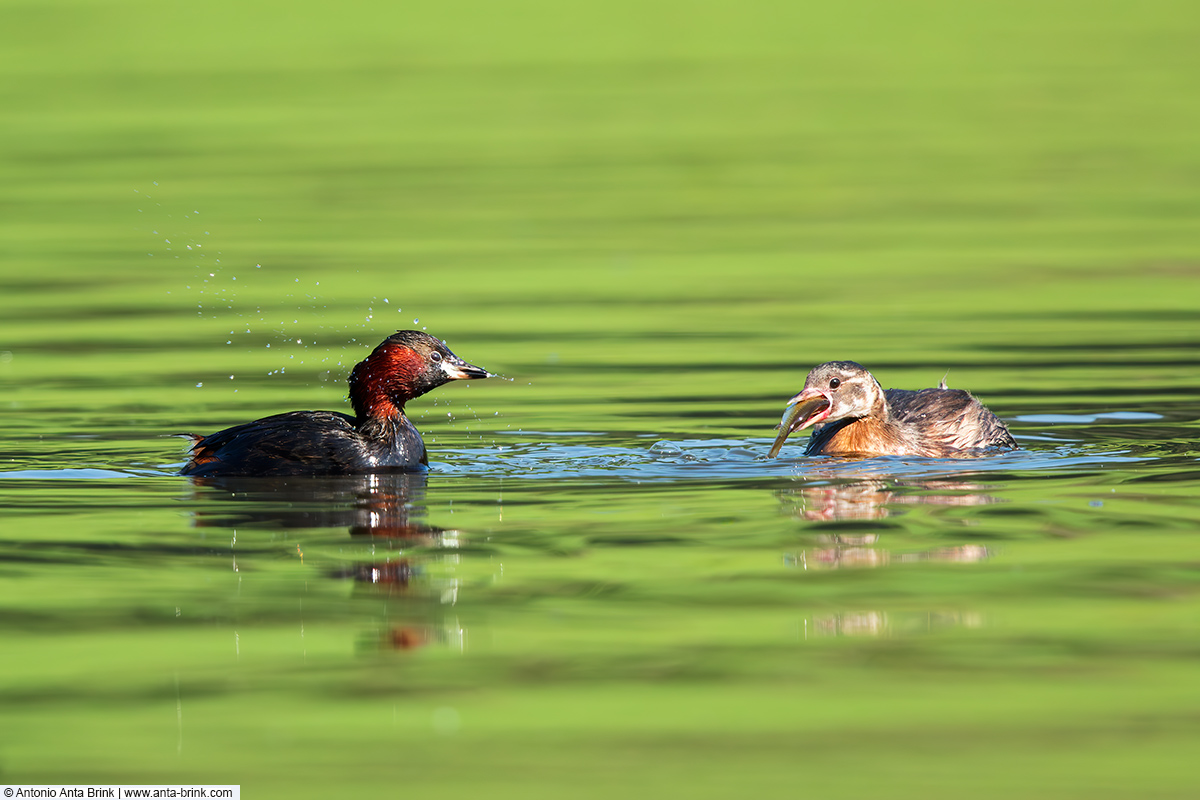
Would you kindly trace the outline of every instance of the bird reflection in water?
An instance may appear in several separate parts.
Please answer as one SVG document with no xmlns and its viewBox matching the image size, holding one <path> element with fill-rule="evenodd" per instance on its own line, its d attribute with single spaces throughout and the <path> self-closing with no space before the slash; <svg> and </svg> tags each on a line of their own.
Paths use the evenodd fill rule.
<svg viewBox="0 0 1200 800">
<path fill-rule="evenodd" d="M 951 628 L 977 629 L 984 625 L 983 616 L 977 612 L 942 611 L 932 612 L 903 612 L 860 611 L 825 614 L 813 616 L 811 630 L 817 636 L 879 637 L 916 634 Z"/>
<path fill-rule="evenodd" d="M 880 478 L 849 480 L 841 477 L 833 481 L 821 480 L 818 485 L 805 485 L 781 492 L 777 495 L 789 515 L 811 522 L 864 522 L 883 519 L 903 512 L 904 507 L 918 505 L 949 506 L 979 506 L 1000 502 L 998 498 L 986 493 L 987 486 L 970 482 L 942 478 L 934 480 L 887 480 Z M 803 568 L 882 567 L 894 562 L 902 563 L 920 561 L 970 562 L 982 561 L 990 556 L 988 548 L 975 544 L 942 547 L 923 552 L 893 555 L 889 550 L 877 547 L 879 533 L 848 531 L 821 532 L 817 537 L 820 546 L 797 554 L 792 559 Z"/>
<path fill-rule="evenodd" d="M 874 476 L 870 479 L 848 480 L 844 474 L 821 475 L 809 473 L 804 478 L 821 482 L 777 493 L 787 513 L 806 522 L 826 523 L 815 536 L 815 546 L 785 556 L 785 563 L 798 569 L 882 568 L 890 565 L 921 562 L 968 563 L 986 561 L 993 553 L 980 544 L 951 545 L 918 552 L 896 553 L 880 545 L 880 533 L 861 530 L 864 524 L 901 514 L 910 506 L 982 506 L 1002 501 L 986 492 L 992 487 L 967 481 L 942 478 L 934 480 L 890 479 Z M 953 610 L 888 612 L 871 610 L 817 615 L 805 623 L 805 631 L 820 636 L 892 636 L 952 627 L 978 628 L 984 624 L 978 612 Z M 840 521 L 852 523 L 843 530 L 836 530 Z"/>
<path fill-rule="evenodd" d="M 814 522 L 841 520 L 876 520 L 903 513 L 905 506 L 921 505 L 966 507 L 988 505 L 1002 501 L 986 492 L 996 487 L 959 480 L 943 478 L 929 480 L 897 479 L 876 476 L 866 479 L 847 479 L 842 472 L 826 477 L 817 472 L 807 472 L 805 481 L 820 481 L 780 492 L 779 498 L 792 515 Z"/>
<path fill-rule="evenodd" d="M 973 544 L 942 547 L 914 553 L 892 554 L 889 550 L 873 547 L 877 540 L 876 535 L 854 536 L 821 534 L 817 540 L 822 546 L 810 549 L 788 557 L 786 562 L 807 569 L 870 568 L 884 567 L 894 563 L 912 563 L 924 561 L 933 561 L 951 563 L 970 563 L 984 561 L 993 554 L 985 546 Z"/>
<path fill-rule="evenodd" d="M 198 508 L 193 511 L 194 525 L 203 528 L 250 529 L 291 529 L 344 528 L 355 540 L 370 545 L 372 560 L 329 565 L 325 571 L 329 579 L 353 581 L 356 594 L 387 595 L 387 620 L 378 634 L 370 637 L 380 647 L 405 650 L 438 641 L 461 649 L 466 633 L 444 609 L 457 601 L 457 579 L 432 580 L 424 575 L 423 565 L 432 557 L 411 555 L 410 550 L 455 549 L 462 543 L 461 531 L 432 526 L 425 521 L 426 473 L 394 473 L 312 477 L 208 477 L 191 479 Z"/>
</svg>

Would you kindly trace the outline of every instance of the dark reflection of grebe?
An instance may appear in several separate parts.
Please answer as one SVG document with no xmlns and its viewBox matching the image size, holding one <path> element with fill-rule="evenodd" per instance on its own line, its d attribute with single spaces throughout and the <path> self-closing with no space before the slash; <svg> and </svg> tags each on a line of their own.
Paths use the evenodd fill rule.
<svg viewBox="0 0 1200 800">
<path fill-rule="evenodd" d="M 465 634 L 455 621 L 447 625 L 442 609 L 457 602 L 458 583 L 456 579 L 431 580 L 423 577 L 422 565 L 426 560 L 403 554 L 401 548 L 457 548 L 462 542 L 460 531 L 439 528 L 425 522 L 426 474 L 400 472 L 346 476 L 298 477 L 216 477 L 191 479 L 200 508 L 194 511 L 194 525 L 205 528 L 263 528 L 267 529 L 344 528 L 354 537 L 366 537 L 396 551 L 370 561 L 328 567 L 327 574 L 334 579 L 353 580 L 360 590 L 405 599 L 403 604 L 388 603 L 389 620 L 377 637 L 381 646 L 406 649 L 439 640 L 461 648 Z"/>
<path fill-rule="evenodd" d="M 366 534 L 402 538 L 438 537 L 443 531 L 423 522 L 427 476 L 422 473 L 385 473 L 334 477 L 226 477 L 192 478 L 197 500 L 232 504 L 228 508 L 208 506 L 194 513 L 197 527 L 241 527 L 316 528 L 345 527 L 354 535 Z"/>
</svg>

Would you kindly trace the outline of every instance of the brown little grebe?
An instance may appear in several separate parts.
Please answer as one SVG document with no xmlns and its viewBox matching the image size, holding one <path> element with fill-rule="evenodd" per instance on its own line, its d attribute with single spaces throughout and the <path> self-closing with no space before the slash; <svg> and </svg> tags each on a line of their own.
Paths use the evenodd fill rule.
<svg viewBox="0 0 1200 800">
<path fill-rule="evenodd" d="M 1018 445 L 1002 422 L 966 391 L 947 389 L 943 383 L 940 387 L 915 391 L 890 389 L 885 392 L 875 378 L 861 365 L 850 361 L 835 361 L 819 365 L 808 373 L 803 391 L 790 400 L 769 457 L 775 457 L 791 432 L 815 425 L 804 455 L 892 455 L 938 457 L 961 457 L 983 448 L 1016 449 Z"/>
<path fill-rule="evenodd" d="M 324 411 L 297 411 L 271 416 L 204 436 L 188 434 L 193 440 L 190 459 L 180 474 L 195 476 L 263 476 L 356 474 L 380 471 L 419 471 L 428 467 L 427 453 L 420 434 L 404 413 L 404 403 L 452 380 L 492 377 L 490 373 L 457 357 L 439 339 L 421 331 L 400 331 L 380 343 L 368 357 L 354 367 L 349 376 L 349 395 L 355 415 Z"/>
</svg>

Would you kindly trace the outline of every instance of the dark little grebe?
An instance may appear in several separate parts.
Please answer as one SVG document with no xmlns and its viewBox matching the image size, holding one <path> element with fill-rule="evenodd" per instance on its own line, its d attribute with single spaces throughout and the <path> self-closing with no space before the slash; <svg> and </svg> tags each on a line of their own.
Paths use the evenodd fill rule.
<svg viewBox="0 0 1200 800">
<path fill-rule="evenodd" d="M 814 426 L 805 455 L 892 455 L 938 457 L 961 457 L 983 448 L 1016 449 L 1018 445 L 1002 422 L 966 391 L 948 389 L 944 386 L 916 391 L 890 389 L 885 392 L 875 378 L 861 365 L 851 361 L 835 361 L 819 365 L 809 372 L 803 390 L 789 401 L 769 457 L 775 457 L 791 432 Z"/>
<path fill-rule="evenodd" d="M 455 356 L 442 342 L 425 332 L 401 330 L 378 345 L 368 357 L 354 367 L 349 376 L 349 395 L 355 415 L 324 411 L 297 411 L 271 416 L 204 436 L 188 434 L 193 440 L 190 460 L 180 474 L 195 476 L 253 476 L 332 475 L 392 471 L 420 471 L 428 466 L 426 449 L 418 431 L 404 413 L 404 403 L 452 380 L 491 377 L 490 373 Z"/>
</svg>

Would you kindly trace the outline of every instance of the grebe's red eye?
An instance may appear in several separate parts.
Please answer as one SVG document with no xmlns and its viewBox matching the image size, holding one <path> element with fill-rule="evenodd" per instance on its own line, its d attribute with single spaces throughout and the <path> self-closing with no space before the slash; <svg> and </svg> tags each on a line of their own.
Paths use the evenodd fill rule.
<svg viewBox="0 0 1200 800">
<path fill-rule="evenodd" d="M 832 378 L 829 383 L 829 389 L 836 389 L 840 386 L 841 382 L 839 378 Z"/>
</svg>

